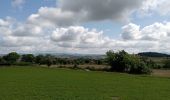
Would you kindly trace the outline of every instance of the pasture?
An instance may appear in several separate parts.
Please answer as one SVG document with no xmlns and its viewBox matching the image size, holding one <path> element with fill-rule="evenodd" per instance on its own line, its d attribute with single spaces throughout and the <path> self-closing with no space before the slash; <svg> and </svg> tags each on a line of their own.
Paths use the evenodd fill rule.
<svg viewBox="0 0 170 100">
<path fill-rule="evenodd" d="M 33 66 L 35 67 L 4 67 L 0 68 L 0 100 L 170 100 L 170 78 L 161 77 L 145 75 L 132 75 L 119 73 L 105 72 L 86 71 L 80 70 L 76 70 L 57 68 L 45 68 L 39 67 Z"/>
</svg>

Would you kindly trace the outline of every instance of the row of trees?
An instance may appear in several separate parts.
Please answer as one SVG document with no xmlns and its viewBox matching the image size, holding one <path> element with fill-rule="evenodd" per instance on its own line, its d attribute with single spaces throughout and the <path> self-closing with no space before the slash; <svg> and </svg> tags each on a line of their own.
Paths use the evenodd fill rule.
<svg viewBox="0 0 170 100">
<path fill-rule="evenodd" d="M 75 65 L 91 64 L 95 64 L 100 65 L 105 63 L 105 60 L 103 59 L 98 59 L 100 60 L 95 59 L 83 58 L 58 58 L 54 56 L 50 55 L 42 55 L 34 56 L 33 54 L 29 54 L 19 55 L 19 54 L 15 52 L 11 52 L 13 53 L 10 53 L 2 57 L 0 57 L 0 65 L 26 65 L 31 64 L 46 65 L 50 66 L 53 65 L 65 65 L 69 64 L 73 65 L 77 64 Z"/>
<path fill-rule="evenodd" d="M 124 72 L 136 74 L 146 74 L 150 73 L 152 68 L 156 68 L 158 67 L 156 63 L 151 60 L 149 60 L 146 58 L 133 54 L 129 54 L 123 50 L 118 52 L 108 51 L 106 54 L 106 59 L 101 59 L 95 60 L 97 59 L 81 58 L 58 58 L 54 56 L 50 55 L 40 55 L 34 56 L 33 54 L 29 54 L 19 55 L 18 53 L 14 52 L 8 54 L 2 57 L 0 57 L 0 65 L 29 65 L 34 64 L 51 66 L 52 65 L 74 65 L 74 66 L 86 64 L 105 65 L 109 65 L 111 66 L 109 70 L 109 71 Z M 170 61 L 166 61 L 164 65 L 165 68 L 170 68 Z"/>
</svg>

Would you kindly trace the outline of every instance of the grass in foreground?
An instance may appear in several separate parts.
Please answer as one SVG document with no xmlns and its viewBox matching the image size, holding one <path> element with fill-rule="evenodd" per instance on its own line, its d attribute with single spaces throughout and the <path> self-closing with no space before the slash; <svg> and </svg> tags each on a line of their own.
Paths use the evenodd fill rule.
<svg viewBox="0 0 170 100">
<path fill-rule="evenodd" d="M 124 74 L 115 73 L 99 72 L 90 72 L 74 70 L 64 69 L 50 69 L 46 68 L 26 67 L 13 67 L 9 68 L 0 68 L 0 100 L 170 100 L 170 78 L 162 78 L 147 76 L 140 76 Z"/>
</svg>

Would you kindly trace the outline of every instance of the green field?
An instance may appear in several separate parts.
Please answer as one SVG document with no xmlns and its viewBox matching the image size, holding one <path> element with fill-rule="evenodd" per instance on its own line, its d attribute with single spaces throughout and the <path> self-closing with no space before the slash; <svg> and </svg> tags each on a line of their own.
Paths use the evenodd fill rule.
<svg viewBox="0 0 170 100">
<path fill-rule="evenodd" d="M 4 68 L 0 68 L 0 100 L 170 100 L 170 78 L 164 78 L 148 76 L 143 76 L 123 74 L 116 73 L 100 72 L 90 72 L 78 70 L 61 69 L 55 68 L 47 69 L 49 68 L 31 67 L 14 67 L 8 68 L 2 67 Z"/>
</svg>

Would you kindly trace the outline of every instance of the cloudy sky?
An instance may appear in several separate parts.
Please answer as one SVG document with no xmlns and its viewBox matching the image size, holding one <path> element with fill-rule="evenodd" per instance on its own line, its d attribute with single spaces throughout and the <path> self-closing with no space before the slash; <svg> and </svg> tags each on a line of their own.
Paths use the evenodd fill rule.
<svg viewBox="0 0 170 100">
<path fill-rule="evenodd" d="M 150 51 L 159 52 L 163 52 L 170 53 L 170 0 L 0 0 L 0 53 L 6 53 L 14 51 L 22 53 L 72 53 L 95 54 L 102 54 L 111 49 L 116 51 L 123 49 L 131 53 L 146 52 Z"/>
</svg>

